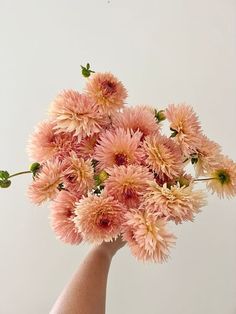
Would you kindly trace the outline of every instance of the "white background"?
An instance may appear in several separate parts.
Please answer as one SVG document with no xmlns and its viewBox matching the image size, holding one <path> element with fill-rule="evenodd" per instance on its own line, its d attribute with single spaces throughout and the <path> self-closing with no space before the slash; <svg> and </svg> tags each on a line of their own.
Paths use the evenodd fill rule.
<svg viewBox="0 0 236 314">
<path fill-rule="evenodd" d="M 1 110 L 0 131 L 0 168 L 13 172 L 28 169 L 29 163 L 25 148 L 28 137 L 36 123 L 45 118 L 49 102 L 64 88 L 83 89 L 84 79 L 80 74 L 80 65 L 89 62 L 96 71 L 111 71 L 122 80 L 129 92 L 129 104 L 148 104 L 162 108 L 171 103 L 186 102 L 193 105 L 200 118 L 204 130 L 209 137 L 221 144 L 225 154 L 236 160 L 235 136 L 236 132 L 236 0 L 158 0 L 154 1 L 114 0 L 66 0 L 16 1 L 0 0 L 0 106 Z M 175 228 L 178 239 L 176 247 L 172 252 L 170 261 L 163 265 L 138 263 L 125 247 L 114 259 L 109 278 L 107 302 L 107 314 L 236 314 L 236 200 L 220 200 L 209 195 L 209 204 L 196 219 L 195 223 L 187 223 Z M 71 247 L 57 241 L 49 226 L 47 205 L 39 208 L 31 204 L 25 194 L 31 178 L 27 175 L 14 178 L 11 189 L 0 191 L 0 314 L 47 314 L 58 295 L 87 252 L 88 246 Z"/>
</svg>

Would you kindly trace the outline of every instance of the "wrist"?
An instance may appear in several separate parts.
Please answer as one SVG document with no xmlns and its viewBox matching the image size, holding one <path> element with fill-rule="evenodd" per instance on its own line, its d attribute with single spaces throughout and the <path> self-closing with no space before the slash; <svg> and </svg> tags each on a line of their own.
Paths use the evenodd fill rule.
<svg viewBox="0 0 236 314">
<path fill-rule="evenodd" d="M 106 258 L 107 260 L 111 261 L 113 256 L 114 256 L 115 252 L 110 252 L 112 251 L 108 249 L 105 245 L 101 244 L 102 245 L 99 245 L 93 248 L 93 251 L 97 254 L 98 254 L 102 257 Z"/>
</svg>

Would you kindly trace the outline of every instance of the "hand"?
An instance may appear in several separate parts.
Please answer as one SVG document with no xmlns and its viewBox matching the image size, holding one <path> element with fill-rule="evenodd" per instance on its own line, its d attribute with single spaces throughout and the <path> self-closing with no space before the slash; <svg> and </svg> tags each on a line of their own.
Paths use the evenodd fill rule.
<svg viewBox="0 0 236 314">
<path fill-rule="evenodd" d="M 97 247 L 102 250 L 111 258 L 116 254 L 116 252 L 126 244 L 127 243 L 123 241 L 121 236 L 119 235 L 116 239 L 110 242 L 104 242 Z"/>
</svg>

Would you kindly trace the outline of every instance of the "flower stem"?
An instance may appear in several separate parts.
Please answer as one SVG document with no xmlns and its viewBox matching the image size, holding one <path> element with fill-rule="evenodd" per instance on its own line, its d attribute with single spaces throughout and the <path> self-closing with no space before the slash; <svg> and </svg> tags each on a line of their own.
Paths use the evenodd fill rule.
<svg viewBox="0 0 236 314">
<path fill-rule="evenodd" d="M 194 181 L 199 181 L 197 182 L 203 181 L 207 181 L 215 179 L 216 178 L 202 178 L 200 179 L 194 179 Z"/>
<path fill-rule="evenodd" d="M 23 171 L 21 172 L 20 172 L 10 175 L 9 178 L 23 174 L 32 173 L 31 171 Z"/>
</svg>

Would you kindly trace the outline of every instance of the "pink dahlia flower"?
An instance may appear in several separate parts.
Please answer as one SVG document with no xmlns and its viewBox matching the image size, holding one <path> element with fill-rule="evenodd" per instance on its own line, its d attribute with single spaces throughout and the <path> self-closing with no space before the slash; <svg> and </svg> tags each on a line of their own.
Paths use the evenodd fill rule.
<svg viewBox="0 0 236 314">
<path fill-rule="evenodd" d="M 195 156 L 197 161 L 194 165 L 195 165 L 195 168 L 196 176 L 204 176 L 212 169 L 218 165 L 220 157 L 221 151 L 221 149 L 219 145 L 205 136 L 203 136 L 205 135 L 201 136 L 199 141 L 199 145 L 197 148 Z"/>
<path fill-rule="evenodd" d="M 118 129 L 111 131 L 108 130 L 100 136 L 100 139 L 98 140 L 98 144 L 95 149 L 94 159 L 99 162 L 99 169 L 103 170 L 107 170 L 114 165 L 120 166 L 123 165 L 127 166 L 129 164 L 141 163 L 143 156 L 143 151 L 139 146 L 142 133 L 138 131 L 133 134 L 131 134 L 130 130 L 125 131 L 124 129 L 118 127 Z"/>
<path fill-rule="evenodd" d="M 74 221 L 77 227 L 82 233 L 84 240 L 95 243 L 100 243 L 103 241 L 111 241 L 113 237 L 117 237 L 120 233 L 123 220 L 124 212 L 124 206 L 115 200 L 111 197 L 104 194 L 100 196 L 90 194 L 88 197 L 83 197 L 76 205 Z"/>
<path fill-rule="evenodd" d="M 120 127 L 126 129 L 132 129 L 135 133 L 135 131 L 139 131 L 143 133 L 143 137 L 150 135 L 158 131 L 159 130 L 159 126 L 156 121 L 154 109 L 150 107 L 146 106 L 134 106 L 136 107 L 126 108 L 122 112 L 118 113 L 114 118 L 114 119 L 113 123 L 115 127 Z"/>
<path fill-rule="evenodd" d="M 51 209 L 50 220 L 51 226 L 53 230 L 59 239 L 66 243 L 73 244 L 77 245 L 82 242 L 82 236 L 75 224 L 73 220 L 75 216 L 74 210 L 75 208 L 75 204 L 81 197 L 62 190 L 57 196 L 55 200 L 52 202 Z"/>
<path fill-rule="evenodd" d="M 217 166 L 214 167 L 208 174 L 211 179 L 212 177 L 212 180 L 207 181 L 207 186 L 212 192 L 217 194 L 220 198 L 226 197 L 230 198 L 236 196 L 236 163 L 232 161 L 232 160 L 225 156 L 222 156 Z"/>
<path fill-rule="evenodd" d="M 86 137 L 80 142 L 78 152 L 81 158 L 88 159 L 93 158 L 95 146 L 96 146 L 98 138 L 99 138 L 99 134 L 97 134 L 92 136 Z"/>
<path fill-rule="evenodd" d="M 143 207 L 151 210 L 151 209 L 158 213 L 160 217 L 166 217 L 171 220 L 175 220 L 175 223 L 180 223 L 184 221 L 193 221 L 194 217 L 200 210 L 200 208 L 206 205 L 206 196 L 204 192 L 200 190 L 193 191 L 193 185 L 179 187 L 181 186 L 179 184 L 171 186 L 169 189 L 165 183 L 162 187 L 155 183 L 150 183 L 150 185 L 146 192 L 144 196 L 144 200 L 142 204 Z"/>
<path fill-rule="evenodd" d="M 65 176 L 64 184 L 65 186 L 68 190 L 77 191 L 82 194 L 85 194 L 94 187 L 95 183 L 94 178 L 94 169 L 91 162 L 91 159 L 84 160 L 83 158 L 79 158 L 73 153 L 72 152 L 69 158 L 65 159 L 65 164 L 67 168 L 67 172 Z"/>
<path fill-rule="evenodd" d="M 66 133 L 62 132 L 56 135 L 55 128 L 56 124 L 52 121 L 43 121 L 36 127 L 35 131 L 31 136 L 27 147 L 27 151 L 31 160 L 34 161 L 43 162 L 49 159 L 57 157 L 59 159 L 63 160 L 67 156 L 68 156 L 71 151 L 78 153 L 79 145 L 77 137 L 73 136 L 73 133 Z"/>
<path fill-rule="evenodd" d="M 108 195 L 110 195 L 126 206 L 130 208 L 131 207 L 135 208 L 139 206 L 142 196 L 148 186 L 148 181 L 153 180 L 153 174 L 150 173 L 147 168 L 142 166 L 136 165 L 130 165 L 126 166 L 121 166 L 119 167 L 115 166 L 110 172 L 110 177 L 106 180 L 105 189 Z"/>
<path fill-rule="evenodd" d="M 136 210 L 132 209 L 125 214 L 125 222 L 123 226 L 123 238 L 128 244 L 130 248 L 132 253 L 138 260 L 159 262 L 163 262 L 167 260 L 169 253 L 169 249 L 175 242 L 175 236 L 167 231 L 166 226 L 166 220 L 159 218 L 158 214 L 148 209 L 144 210 Z"/>
<path fill-rule="evenodd" d="M 105 125 L 109 122 L 107 118 L 102 114 L 98 110 L 98 106 L 93 103 L 87 96 L 76 91 L 71 90 L 67 90 L 58 95 L 52 103 L 50 107 L 49 112 L 56 124 L 57 133 L 64 132 L 73 132 L 78 137 L 78 141 L 87 136 L 90 136 L 100 132 Z"/>
<path fill-rule="evenodd" d="M 180 146 L 183 153 L 187 157 L 196 151 L 196 147 L 199 147 L 199 136 L 201 133 L 201 128 L 197 117 L 191 106 L 184 104 L 177 105 L 171 104 L 173 105 L 169 105 L 165 112 L 165 116 L 170 123 L 170 127 L 176 134 L 174 139 Z"/>
<path fill-rule="evenodd" d="M 59 185 L 63 183 L 65 173 L 65 167 L 63 163 L 58 160 L 49 160 L 41 166 L 39 171 L 36 175 L 33 181 L 30 185 L 28 189 L 28 196 L 31 200 L 31 201 L 37 205 L 39 205 L 45 201 L 55 198 L 59 191 L 58 189 Z"/>
<path fill-rule="evenodd" d="M 122 107 L 127 96 L 127 91 L 123 85 L 113 74 L 109 73 L 94 73 L 88 81 L 86 88 L 86 92 L 92 100 L 92 101 L 98 105 L 100 111 L 109 114 Z"/>
<path fill-rule="evenodd" d="M 166 179 L 166 176 L 171 179 L 178 176 L 182 173 L 183 169 L 183 158 L 180 150 L 177 144 L 171 139 L 159 134 L 155 134 L 157 135 L 148 136 L 143 143 L 143 145 L 146 155 L 145 163 L 158 175 L 159 179 Z"/>
</svg>

